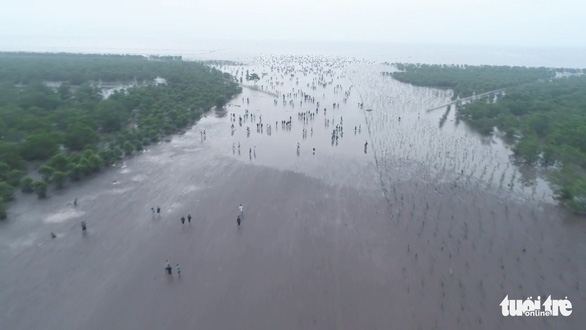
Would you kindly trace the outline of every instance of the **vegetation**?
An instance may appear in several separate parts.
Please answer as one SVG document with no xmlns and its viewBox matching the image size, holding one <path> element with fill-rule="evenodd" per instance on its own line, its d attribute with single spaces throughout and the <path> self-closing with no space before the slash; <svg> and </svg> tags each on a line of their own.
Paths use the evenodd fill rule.
<svg viewBox="0 0 586 330">
<path fill-rule="evenodd" d="M 0 202 L 8 202 L 13 200 L 14 198 L 14 193 L 15 189 L 12 186 L 5 182 L 0 182 Z"/>
<path fill-rule="evenodd" d="M 48 186 L 46 182 L 42 181 L 39 181 L 34 183 L 34 190 L 40 200 L 47 197 L 47 190 Z"/>
<path fill-rule="evenodd" d="M 390 73 L 393 78 L 405 83 L 408 83 L 419 86 L 425 86 L 441 88 L 448 88 L 454 90 L 454 99 L 468 97 L 473 95 L 500 89 L 519 85 L 540 80 L 550 79 L 556 76 L 556 72 L 578 72 L 581 70 L 567 69 L 537 68 L 502 66 L 492 66 L 486 65 L 480 66 L 458 65 L 440 65 L 418 64 L 407 64 L 398 63 L 393 64 L 399 71 Z M 389 75 L 385 71 L 382 75 Z"/>
<path fill-rule="evenodd" d="M 255 84 L 259 79 L 260 81 L 260 77 L 257 75 L 259 74 L 253 73 L 249 75 L 247 71 L 246 80 L 248 81 L 252 80 Z"/>
<path fill-rule="evenodd" d="M 29 177 L 25 177 L 22 181 L 22 185 L 21 190 L 23 193 L 32 193 L 34 190 L 33 183 L 33 179 Z"/>
<path fill-rule="evenodd" d="M 7 213 L 5 204 L 2 202 L 0 202 L 0 220 L 3 220 L 7 218 Z"/>
<path fill-rule="evenodd" d="M 39 53 L 0 53 L 0 187 L 16 187 L 20 185 L 23 192 L 36 192 L 41 199 L 46 195 L 48 182 L 59 188 L 64 187 L 67 179 L 79 180 L 117 162 L 121 157 L 143 150 L 144 146 L 161 140 L 163 136 L 182 130 L 200 118 L 203 112 L 214 106 L 224 106 L 240 89 L 232 77 L 201 63 L 184 61 L 179 57 L 150 57 L 118 55 L 43 54 Z M 105 98 L 98 86 L 103 83 L 128 86 Z M 32 167 L 37 169 L 44 181 L 33 183 L 31 178 L 20 179 Z M 154 83 L 157 77 L 163 78 L 166 83 Z"/>
<path fill-rule="evenodd" d="M 543 75 L 555 73 L 553 69 L 536 68 L 480 67 L 465 67 L 460 69 L 456 66 L 401 66 L 408 73 L 401 77 L 410 77 L 417 80 L 421 85 L 439 87 L 459 86 L 460 92 L 467 89 L 462 84 L 470 80 L 473 91 L 478 93 L 503 87 L 507 84 L 512 87 L 507 89 L 504 95 L 498 97 L 488 96 L 477 101 L 458 107 L 457 118 L 463 120 L 484 134 L 491 134 L 496 127 L 514 140 L 513 152 L 517 159 L 525 163 L 550 167 L 554 170 L 550 180 L 554 183 L 558 197 L 575 212 L 586 214 L 586 76 L 581 75 L 582 70 L 564 70 L 577 74 L 561 78 L 543 80 Z M 515 80 L 503 73 L 509 70 L 519 76 Z M 503 84 L 497 84 L 494 80 L 498 76 L 503 76 Z M 436 85 L 442 79 L 449 82 Z M 410 70 L 416 70 L 417 74 L 409 74 Z M 439 78 L 442 72 L 446 73 L 444 78 Z M 429 78 L 424 78 L 427 72 L 431 74 Z M 534 77 L 532 82 L 526 82 L 530 77 Z"/>
</svg>

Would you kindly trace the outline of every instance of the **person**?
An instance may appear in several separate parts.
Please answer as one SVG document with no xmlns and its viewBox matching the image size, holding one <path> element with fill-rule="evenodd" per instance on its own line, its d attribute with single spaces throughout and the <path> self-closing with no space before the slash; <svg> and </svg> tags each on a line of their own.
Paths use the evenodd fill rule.
<svg viewBox="0 0 586 330">
<path fill-rule="evenodd" d="M 165 268 L 168 274 L 171 275 L 172 273 L 172 268 L 169 262 L 168 261 L 167 259 L 166 262 Z"/>
<path fill-rule="evenodd" d="M 240 226 L 241 220 L 241 218 L 239 214 L 237 217 L 237 225 Z"/>
<path fill-rule="evenodd" d="M 181 267 L 178 263 L 176 266 L 176 270 L 179 277 L 181 274 Z"/>
<path fill-rule="evenodd" d="M 192 218 L 190 214 L 189 213 L 187 218 L 189 223 L 190 223 Z"/>
<path fill-rule="evenodd" d="M 183 225 L 185 222 L 185 217 L 181 217 L 181 221 Z"/>
<path fill-rule="evenodd" d="M 243 206 L 244 205 L 240 204 L 239 209 L 240 215 L 243 215 Z"/>
<path fill-rule="evenodd" d="M 160 207 L 157 207 L 157 214 L 160 214 L 160 209 L 161 211 Z"/>
<path fill-rule="evenodd" d="M 82 228 L 82 232 L 86 232 L 87 228 L 86 223 L 87 222 L 83 221 L 81 223 Z"/>
<path fill-rule="evenodd" d="M 151 210 L 153 214 L 155 213 L 155 209 L 152 207 L 151 206 Z"/>
<path fill-rule="evenodd" d="M 77 198 L 75 198 L 74 202 L 74 206 L 77 206 Z"/>
</svg>

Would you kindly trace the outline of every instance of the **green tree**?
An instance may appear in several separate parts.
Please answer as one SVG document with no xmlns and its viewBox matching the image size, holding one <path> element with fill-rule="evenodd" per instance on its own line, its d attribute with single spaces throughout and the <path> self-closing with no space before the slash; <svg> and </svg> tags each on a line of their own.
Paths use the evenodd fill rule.
<svg viewBox="0 0 586 330">
<path fill-rule="evenodd" d="M 61 171 L 66 171 L 69 166 L 69 158 L 67 154 L 62 152 L 53 156 L 47 163 L 50 166 L 56 170 Z"/>
<path fill-rule="evenodd" d="M 94 129 L 98 127 L 94 120 L 89 114 L 89 109 L 82 109 L 78 107 L 73 107 L 69 106 L 67 107 L 57 109 L 51 113 L 49 118 L 58 130 L 65 132 L 69 132 L 75 124 L 82 124 Z"/>
<path fill-rule="evenodd" d="M 130 142 L 126 142 L 124 145 L 124 151 L 125 155 L 131 155 L 134 151 L 134 147 Z"/>
<path fill-rule="evenodd" d="M 21 178 L 23 174 L 23 172 L 19 170 L 15 169 L 9 171 L 6 177 L 6 182 L 13 186 L 13 187 L 17 187 L 20 183 Z"/>
<path fill-rule="evenodd" d="M 66 175 L 64 172 L 60 171 L 55 171 L 53 174 L 53 181 L 55 184 L 57 189 L 61 189 L 64 187 L 66 179 Z"/>
<path fill-rule="evenodd" d="M 7 211 L 5 206 L 4 203 L 0 202 L 0 220 L 5 220 L 7 217 Z"/>
<path fill-rule="evenodd" d="M 82 171 L 84 175 L 89 175 L 94 172 L 94 171 L 93 167 L 88 158 L 83 157 L 80 161 L 79 165 L 81 166 Z"/>
<path fill-rule="evenodd" d="M 73 165 L 72 163 L 70 170 L 68 174 L 70 179 L 73 181 L 78 181 L 82 178 L 84 170 L 82 165 L 78 164 L 79 163 L 74 163 Z"/>
<path fill-rule="evenodd" d="M 117 161 L 121 159 L 122 159 L 123 153 L 122 149 L 121 149 L 117 146 L 113 146 L 111 149 L 114 154 L 116 162 Z"/>
<path fill-rule="evenodd" d="M 126 122 L 126 116 L 127 118 L 126 110 L 123 105 L 116 101 L 112 100 L 104 100 L 98 104 L 95 110 L 95 118 L 101 128 L 103 132 L 115 132 L 120 130 Z"/>
<path fill-rule="evenodd" d="M 540 151 L 540 147 L 538 138 L 534 135 L 527 135 L 522 138 L 516 145 L 513 149 L 515 155 L 519 157 L 529 164 L 533 164 L 539 159 Z"/>
<path fill-rule="evenodd" d="M 102 99 L 99 89 L 93 87 L 87 82 L 81 85 L 74 93 L 74 98 L 81 107 L 87 109 L 94 109 L 96 106 Z M 75 84 L 77 82 L 73 81 L 71 82 Z"/>
<path fill-rule="evenodd" d="M 141 142 L 137 141 L 134 145 L 134 149 L 139 152 L 142 151 L 143 151 L 144 148 Z"/>
<path fill-rule="evenodd" d="M 0 181 L 0 202 L 8 202 L 13 200 L 14 198 L 14 188 L 9 184 L 3 181 Z"/>
<path fill-rule="evenodd" d="M 0 181 L 6 180 L 8 176 L 9 170 L 10 172 L 10 167 L 7 163 L 0 161 Z"/>
<path fill-rule="evenodd" d="M 73 125 L 70 132 L 65 135 L 65 146 L 71 150 L 77 151 L 81 151 L 87 146 L 92 146 L 99 141 L 99 137 L 92 128 L 84 124 L 78 124 Z"/>
<path fill-rule="evenodd" d="M 217 108 L 221 108 L 224 107 L 227 102 L 225 97 L 223 96 L 219 96 L 216 98 L 215 105 Z"/>
<path fill-rule="evenodd" d="M 105 166 L 109 166 L 115 163 L 116 159 L 116 156 L 111 148 L 108 148 L 100 150 L 99 155 L 101 159 L 102 159 Z"/>
<path fill-rule="evenodd" d="M 22 179 L 21 184 L 21 191 L 24 193 L 31 193 L 34 191 L 33 180 L 33 179 L 29 177 L 26 177 Z"/>
<path fill-rule="evenodd" d="M 36 133 L 38 134 L 29 135 L 24 143 L 21 150 L 21 154 L 24 159 L 29 160 L 44 160 L 50 157 L 58 151 L 59 139 L 57 135 L 53 134 Z"/>
<path fill-rule="evenodd" d="M 253 73 L 247 77 L 247 80 L 251 80 L 255 83 L 260 80 L 260 78 L 257 73 Z"/>
<path fill-rule="evenodd" d="M 100 156 L 96 154 L 92 154 L 88 159 L 89 167 L 90 167 L 92 171 L 96 172 L 100 170 L 101 169 L 103 165 L 103 161 L 100 157 Z"/>
<path fill-rule="evenodd" d="M 47 197 L 47 183 L 43 181 L 38 181 L 34 183 L 34 190 L 40 200 Z"/>
<path fill-rule="evenodd" d="M 18 105 L 24 109 L 28 109 L 34 107 L 38 107 L 47 110 L 52 110 L 58 107 L 60 103 L 60 101 L 57 96 L 52 90 L 52 89 L 46 86 L 42 83 L 39 82 L 30 84 L 21 92 L 18 101 Z"/>
<path fill-rule="evenodd" d="M 20 154 L 20 149 L 18 144 L 12 143 L 4 143 L 0 141 L 0 158 L 4 163 L 8 164 L 10 168 L 18 169 L 23 168 L 24 162 Z"/>
<path fill-rule="evenodd" d="M 67 82 L 65 82 L 61 84 L 58 89 L 58 93 L 61 99 L 61 100 L 65 101 L 71 98 L 72 97 L 71 90 L 70 92 L 71 85 Z"/>
<path fill-rule="evenodd" d="M 45 182 L 49 182 L 51 179 L 52 174 L 53 176 L 54 170 L 51 166 L 47 165 L 42 165 L 38 170 L 38 171 L 42 176 L 42 177 Z"/>
</svg>

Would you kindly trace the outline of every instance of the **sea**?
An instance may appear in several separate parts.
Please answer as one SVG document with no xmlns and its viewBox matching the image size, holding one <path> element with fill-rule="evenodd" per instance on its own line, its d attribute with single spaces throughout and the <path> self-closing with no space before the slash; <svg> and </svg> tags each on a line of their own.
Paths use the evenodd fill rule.
<svg viewBox="0 0 586 330">
<path fill-rule="evenodd" d="M 17 37 L 11 38 L 1 37 L 0 42 L 0 51 L 49 52 L 150 55 L 167 55 L 182 56 L 186 59 L 201 60 L 229 60 L 246 62 L 252 58 L 264 55 L 305 55 L 356 58 L 377 62 L 391 62 L 441 64 L 494 65 L 543 67 L 586 68 L 586 48 L 577 48 L 520 47 L 485 45 L 429 44 L 356 42 L 285 41 L 271 40 L 264 41 L 230 40 L 208 40 L 181 38 L 142 38 L 138 39 L 118 38 L 83 38 L 79 37 L 71 38 L 50 37 L 46 38 L 30 37 Z"/>
</svg>

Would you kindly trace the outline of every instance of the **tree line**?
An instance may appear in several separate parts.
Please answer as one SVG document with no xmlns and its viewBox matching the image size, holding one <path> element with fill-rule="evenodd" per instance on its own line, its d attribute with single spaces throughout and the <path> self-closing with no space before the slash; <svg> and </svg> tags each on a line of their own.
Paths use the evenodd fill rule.
<svg viewBox="0 0 586 330">
<path fill-rule="evenodd" d="M 405 83 L 409 83 L 418 86 L 430 86 L 438 88 L 452 89 L 454 92 L 453 99 L 463 98 L 482 93 L 504 88 L 516 86 L 538 80 L 545 80 L 553 78 L 560 72 L 578 73 L 582 71 L 577 69 L 559 69 L 540 67 L 500 66 L 496 66 L 484 65 L 480 66 L 462 65 L 446 65 L 412 64 L 396 63 L 392 65 L 399 71 L 382 73 L 385 75 L 391 75 L 393 78 Z"/>
<path fill-rule="evenodd" d="M 496 99 L 487 98 L 459 107 L 457 117 L 464 120 L 484 134 L 492 134 L 494 126 L 515 140 L 513 149 L 515 156 L 526 163 L 561 169 L 552 172 L 551 178 L 556 187 L 557 196 L 577 213 L 586 213 L 586 76 L 581 75 L 535 82 L 507 90 L 505 95 Z"/>
<path fill-rule="evenodd" d="M 242 91 L 231 76 L 201 63 L 184 61 L 177 58 L 159 58 L 155 60 L 140 56 L 21 53 L 0 53 L 0 218 L 6 218 L 5 203 L 14 199 L 16 188 L 25 193 L 35 192 L 41 198 L 45 197 L 50 186 L 60 189 L 64 187 L 68 180 L 77 181 L 136 152 L 168 135 L 183 129 L 200 118 L 203 112 L 214 106 L 222 107 L 235 95 Z M 127 88 L 104 98 L 101 90 L 91 83 L 97 81 L 123 83 L 146 79 L 150 83 Z M 152 81 L 156 76 L 166 79 L 166 84 L 156 84 Z M 59 82 L 58 87 L 49 87 L 46 81 Z"/>
<path fill-rule="evenodd" d="M 510 86 L 503 94 L 487 96 L 474 102 L 457 106 L 457 119 L 464 121 L 483 134 L 492 134 L 495 127 L 514 140 L 513 152 L 516 158 L 525 163 L 547 167 L 551 170 L 550 178 L 558 198 L 572 210 L 577 213 L 586 214 L 586 77 L 581 69 L 560 69 L 481 66 L 407 65 L 396 66 L 403 71 L 396 77 L 397 73 L 393 73 L 393 77 L 406 82 L 416 81 L 421 86 L 448 88 L 458 88 L 453 92 L 460 97 Z"/>
</svg>

